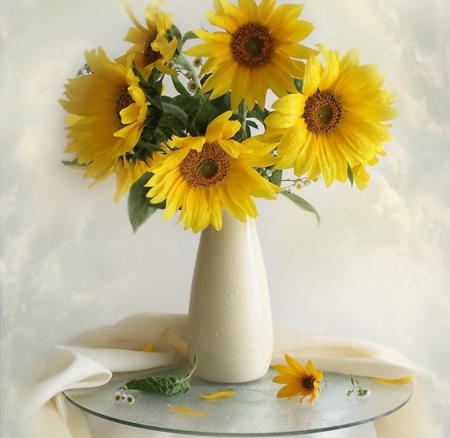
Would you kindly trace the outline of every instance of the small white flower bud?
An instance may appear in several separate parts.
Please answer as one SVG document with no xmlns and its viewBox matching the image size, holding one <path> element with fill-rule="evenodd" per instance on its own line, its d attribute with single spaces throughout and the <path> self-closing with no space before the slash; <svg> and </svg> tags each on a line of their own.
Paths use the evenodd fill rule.
<svg viewBox="0 0 450 438">
<path fill-rule="evenodd" d="M 190 80 L 187 85 L 188 90 L 192 93 L 196 92 L 198 88 L 197 83 L 191 80 Z"/>
</svg>

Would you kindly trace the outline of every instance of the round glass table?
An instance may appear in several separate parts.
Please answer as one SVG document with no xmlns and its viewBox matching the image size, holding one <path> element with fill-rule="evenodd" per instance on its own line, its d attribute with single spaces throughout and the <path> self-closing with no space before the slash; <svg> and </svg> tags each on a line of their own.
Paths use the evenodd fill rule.
<svg viewBox="0 0 450 438">
<path fill-rule="evenodd" d="M 124 391 L 135 396 L 135 402 L 131 404 L 115 401 L 115 395 L 118 389 L 131 379 L 143 376 L 143 373 L 116 373 L 108 384 L 96 388 L 67 390 L 63 393 L 69 401 L 82 410 L 99 417 L 126 425 L 158 431 L 185 434 L 213 436 L 272 436 L 292 434 L 303 434 L 326 431 L 355 426 L 387 416 L 404 406 L 412 396 L 414 384 L 390 385 L 378 383 L 368 377 L 356 377 L 362 387 L 371 393 L 362 397 L 357 395 L 357 387 L 352 395 L 347 396 L 347 391 L 351 390 L 352 386 L 349 375 L 325 373 L 321 386 L 320 395 L 311 406 L 306 400 L 299 404 L 299 399 L 278 399 L 275 394 L 282 386 L 271 381 L 277 373 L 271 368 L 264 377 L 256 381 L 240 384 L 220 384 L 207 382 L 193 377 L 191 381 L 191 389 L 185 394 L 171 396 L 135 391 Z M 231 389 L 237 390 L 232 397 L 208 400 L 201 397 L 201 393 L 206 394 Z M 195 415 L 173 411 L 169 405 L 182 407 L 208 413 L 208 416 Z M 184 373 L 183 368 L 169 374 Z"/>
</svg>

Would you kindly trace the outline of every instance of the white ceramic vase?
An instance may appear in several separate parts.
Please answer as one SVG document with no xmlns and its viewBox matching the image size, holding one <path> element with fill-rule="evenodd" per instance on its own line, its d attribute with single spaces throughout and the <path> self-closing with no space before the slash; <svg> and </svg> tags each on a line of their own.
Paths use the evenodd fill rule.
<svg viewBox="0 0 450 438">
<path fill-rule="evenodd" d="M 214 382 L 233 383 L 252 381 L 264 376 L 269 368 L 273 349 L 273 331 L 270 299 L 265 268 L 254 219 L 249 218 L 247 223 L 240 222 L 225 211 L 223 229 L 218 232 L 211 226 L 204 230 L 201 234 L 192 283 L 188 319 L 188 343 L 191 360 L 197 354 L 198 362 L 196 375 L 203 379 Z"/>
</svg>

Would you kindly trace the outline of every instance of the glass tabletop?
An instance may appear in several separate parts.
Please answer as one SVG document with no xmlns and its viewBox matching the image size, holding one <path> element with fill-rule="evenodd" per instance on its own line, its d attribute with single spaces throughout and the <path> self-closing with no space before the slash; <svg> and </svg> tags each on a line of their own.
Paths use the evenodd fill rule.
<svg viewBox="0 0 450 438">
<path fill-rule="evenodd" d="M 150 374 L 138 373 L 116 373 L 108 384 L 95 388 L 66 390 L 63 395 L 74 405 L 87 412 L 105 419 L 127 425 L 159 431 L 186 434 L 214 436 L 271 436 L 320 432 L 354 426 L 378 419 L 394 412 L 407 403 L 413 392 L 413 384 L 393 385 L 380 384 L 367 377 L 356 377 L 362 387 L 370 391 L 369 395 L 362 397 L 355 395 L 347 396 L 347 392 L 352 386 L 348 375 L 332 373 L 324 373 L 325 384 L 322 380 L 320 396 L 311 405 L 305 401 L 299 404 L 299 399 L 278 399 L 275 394 L 282 386 L 271 381 L 277 373 L 271 368 L 264 377 L 256 381 L 240 384 L 220 384 L 207 382 L 193 377 L 191 381 L 191 389 L 185 394 L 171 396 L 135 391 L 124 391 L 135 396 L 135 401 L 132 405 L 113 400 L 118 389 L 131 379 Z M 199 395 L 232 389 L 237 391 L 232 397 L 210 400 L 204 399 Z M 208 413 L 210 416 L 200 416 L 173 411 L 168 405 L 174 405 Z"/>
</svg>

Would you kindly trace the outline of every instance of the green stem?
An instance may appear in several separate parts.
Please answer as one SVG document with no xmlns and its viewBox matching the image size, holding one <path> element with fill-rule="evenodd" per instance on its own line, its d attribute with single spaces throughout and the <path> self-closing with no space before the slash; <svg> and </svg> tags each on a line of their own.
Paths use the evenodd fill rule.
<svg viewBox="0 0 450 438">
<path fill-rule="evenodd" d="M 191 80 L 193 80 L 197 85 L 197 86 L 199 90 L 201 86 L 200 81 L 197 75 L 195 70 L 192 65 L 183 54 L 181 54 L 176 57 L 176 63 L 192 74 L 192 76 Z"/>
<path fill-rule="evenodd" d="M 247 121 L 248 107 L 244 99 L 243 98 L 237 109 L 237 113 L 242 119 L 241 127 L 243 134 L 243 141 L 247 139 L 247 135 L 246 131 L 247 125 Z"/>
</svg>

